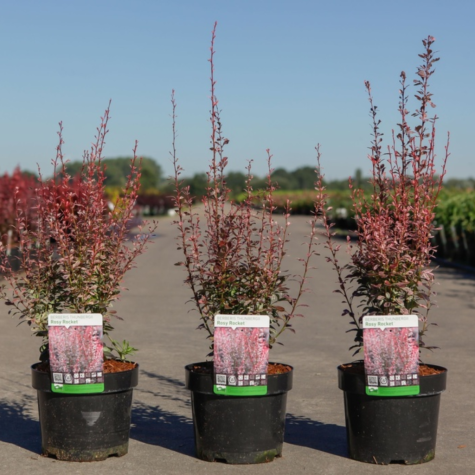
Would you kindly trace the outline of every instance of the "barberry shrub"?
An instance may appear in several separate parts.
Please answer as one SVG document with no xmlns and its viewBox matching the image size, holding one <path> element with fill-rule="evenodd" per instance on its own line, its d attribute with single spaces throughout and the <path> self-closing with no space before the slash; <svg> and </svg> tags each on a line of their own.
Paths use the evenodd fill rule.
<svg viewBox="0 0 475 475">
<path fill-rule="evenodd" d="M 10 285 L 10 293 L 2 287 L 2 296 L 14 315 L 30 326 L 34 334 L 42 338 L 41 359 L 48 359 L 48 333 L 47 318 L 49 313 L 99 313 L 103 315 L 103 332 L 110 339 L 111 346 L 103 346 L 106 358 L 114 357 L 114 350 L 122 360 L 125 352 L 131 349 L 126 341 L 123 347 L 111 337 L 110 333 L 113 329 L 111 317 L 117 316 L 112 306 L 122 290 L 121 283 L 126 272 L 133 267 L 134 259 L 144 251 L 156 224 L 152 223 L 147 232 L 141 232 L 131 239 L 128 226 L 134 217 L 134 207 L 140 185 L 140 160 L 137 156 L 137 141 L 134 146 L 128 179 L 120 198 L 110 207 L 104 193 L 104 170 L 102 159 L 109 118 L 109 103 L 90 150 L 84 152 L 82 171 L 74 179 L 68 174 L 67 165 L 63 155 L 63 126 L 59 124 L 59 142 L 53 163 L 53 177 L 45 180 L 40 170 L 34 200 L 36 227 L 30 227 L 22 206 L 17 206 L 16 224 L 22 249 L 21 264 L 24 272 L 16 273 L 10 269 L 2 246 L 1 269 Z"/>
<path fill-rule="evenodd" d="M 321 174 L 317 179 L 315 211 L 323 217 L 324 233 L 329 254 L 328 259 L 333 265 L 338 277 L 339 289 L 335 291 L 342 295 L 345 308 L 343 315 L 350 315 L 352 328 L 356 333 L 354 349 L 358 352 L 363 345 L 362 330 L 362 316 L 370 315 L 418 314 L 420 322 L 420 347 L 433 348 L 425 345 L 423 338 L 428 328 L 428 314 L 432 304 L 434 276 L 430 264 L 436 250 L 431 240 L 434 229 L 435 210 L 449 154 L 449 134 L 439 176 L 437 176 L 435 146 L 437 116 L 429 117 L 429 107 L 435 107 L 429 87 L 429 81 L 435 71 L 434 64 L 440 59 L 435 57 L 432 48 L 435 39 L 429 35 L 423 42 L 424 51 L 420 56 L 424 62 L 418 67 L 414 84 L 418 89 L 414 97 L 419 104 L 412 115 L 417 122 L 413 127 L 409 123 L 411 113 L 407 109 L 408 95 L 405 72 L 400 75 L 399 115 L 400 119 L 384 154 L 383 139 L 369 81 L 365 83 L 369 98 L 372 121 L 372 140 L 369 157 L 372 165 L 371 183 L 373 190 L 369 195 L 354 187 L 350 177 L 349 186 L 352 191 L 352 202 L 357 228 L 357 238 L 355 243 L 349 243 L 350 263 L 342 266 L 337 257 L 341 246 L 336 244 L 328 219 L 330 209 L 326 203 L 326 196 Z M 320 148 L 317 146 L 317 157 L 320 164 Z"/>
<path fill-rule="evenodd" d="M 303 267 L 301 275 L 293 276 L 281 271 L 289 235 L 290 201 L 286 203 L 281 223 L 275 213 L 274 194 L 276 188 L 271 179 L 271 153 L 267 150 L 268 173 L 266 189 L 260 191 L 262 198 L 260 208 L 254 209 L 251 167 L 251 161 L 247 165 L 246 198 L 239 203 L 231 201 L 225 173 L 229 161 L 223 150 L 229 141 L 223 134 L 219 108 L 215 90 L 214 61 L 216 23 L 212 34 L 210 63 L 211 67 L 211 106 L 210 115 L 211 129 L 211 158 L 207 175 L 206 193 L 202 198 L 202 207 L 195 208 L 189 185 L 185 186 L 180 177 L 183 171 L 178 159 L 176 149 L 176 101 L 172 92 L 173 124 L 173 148 L 171 153 L 174 165 L 175 202 L 178 218 L 175 222 L 179 230 L 178 247 L 184 254 L 184 261 L 177 263 L 185 267 L 187 274 L 186 283 L 190 286 L 201 321 L 198 328 L 206 330 L 209 338 L 213 341 L 214 329 L 214 315 L 219 314 L 253 314 L 270 315 L 270 348 L 285 329 L 293 330 L 291 320 L 296 316 L 300 298 L 305 290 L 304 285 L 316 238 L 315 219 L 311 223 L 309 238 L 301 262 Z M 297 283 L 294 295 L 290 293 L 288 283 L 292 277 Z"/>
</svg>

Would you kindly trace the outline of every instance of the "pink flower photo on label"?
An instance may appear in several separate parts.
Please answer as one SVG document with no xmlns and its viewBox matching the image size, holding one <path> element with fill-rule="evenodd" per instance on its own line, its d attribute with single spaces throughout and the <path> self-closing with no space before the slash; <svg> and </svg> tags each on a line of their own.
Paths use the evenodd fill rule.
<svg viewBox="0 0 475 475">
<path fill-rule="evenodd" d="M 102 371 L 103 365 L 103 361 L 102 326 L 71 326 L 68 328 L 64 326 L 50 326 L 49 331 L 50 366 L 52 372 L 71 373 L 85 373 Z"/>
<path fill-rule="evenodd" d="M 245 328 L 239 327 L 234 329 L 223 327 L 216 327 L 214 337 L 214 368 L 216 373 L 225 374 L 266 374 L 267 370 L 269 349 L 269 330 L 266 328 Z"/>
<path fill-rule="evenodd" d="M 418 327 L 410 328 L 405 328 L 387 328 L 383 330 L 378 328 L 372 328 L 364 329 L 364 362 L 366 374 L 377 375 L 387 375 L 410 374 L 418 372 L 419 351 L 418 336 Z"/>
</svg>

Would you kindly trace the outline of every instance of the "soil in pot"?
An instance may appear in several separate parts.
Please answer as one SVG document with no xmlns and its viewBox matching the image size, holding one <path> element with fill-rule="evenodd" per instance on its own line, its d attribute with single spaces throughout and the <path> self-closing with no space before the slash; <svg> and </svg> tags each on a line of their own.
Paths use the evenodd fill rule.
<svg viewBox="0 0 475 475">
<path fill-rule="evenodd" d="M 226 396 L 218 395 L 213 392 L 213 375 L 212 362 L 204 362 L 186 366 L 186 387 L 191 390 L 191 395 L 195 440 L 196 456 L 203 460 L 224 462 L 232 464 L 250 464 L 268 462 L 282 455 L 285 424 L 287 392 L 292 388 L 293 367 L 271 363 L 268 368 L 268 390 L 265 396 Z"/>
<path fill-rule="evenodd" d="M 127 363 L 124 371 L 118 371 L 122 366 L 120 362 L 113 362 L 105 364 L 105 389 L 103 393 L 89 394 L 71 394 L 55 393 L 51 391 L 51 379 L 48 366 L 44 364 L 32 365 L 32 385 L 37 390 L 42 442 L 42 455 L 53 456 L 59 460 L 74 461 L 99 461 L 113 455 L 122 456 L 128 452 L 133 387 L 137 386 L 139 367 L 134 363 Z"/>
<path fill-rule="evenodd" d="M 398 463 L 405 464 L 415 464 L 427 462 L 434 458 L 435 453 L 440 397 L 446 387 L 447 369 L 432 365 L 421 365 L 419 370 L 420 380 L 420 394 L 416 396 L 388 397 L 368 396 L 365 391 L 365 382 L 364 367 L 362 363 L 340 365 L 338 369 L 339 386 L 344 392 L 345 414 L 349 458 L 369 463 L 384 464 Z"/>
</svg>

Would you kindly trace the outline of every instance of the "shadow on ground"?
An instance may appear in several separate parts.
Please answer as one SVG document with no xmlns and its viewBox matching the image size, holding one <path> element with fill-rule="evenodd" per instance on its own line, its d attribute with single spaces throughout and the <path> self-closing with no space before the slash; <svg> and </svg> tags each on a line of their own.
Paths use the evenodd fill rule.
<svg viewBox="0 0 475 475">
<path fill-rule="evenodd" d="M 156 404 L 151 404 L 136 400 L 132 409 L 132 417 L 131 438 L 145 443 L 160 446 L 186 455 L 195 456 L 194 445 L 193 424 L 191 418 L 163 409 L 160 405 L 171 401 L 178 402 L 185 412 L 190 412 L 189 394 L 186 390 L 182 381 L 161 375 L 141 370 L 141 376 L 157 380 L 159 384 L 159 390 L 152 391 L 148 390 L 139 390 L 136 396 L 152 396 Z"/>
<path fill-rule="evenodd" d="M 144 443 L 155 445 L 187 455 L 194 456 L 194 441 L 192 420 L 184 416 L 163 410 L 158 406 L 153 406 L 142 403 L 135 403 L 132 412 L 132 418 L 131 437 Z"/>
<path fill-rule="evenodd" d="M 30 400 L 18 402 L 6 401 L 4 400 L 0 402 L 0 441 L 12 444 L 38 454 L 41 450 L 41 443 L 40 426 L 38 421 L 34 419 L 26 413 L 25 408 L 32 404 Z"/>
<path fill-rule="evenodd" d="M 302 446 L 346 458 L 347 454 L 346 429 L 344 427 L 333 424 L 327 424 L 304 417 L 291 414 L 287 414 L 285 436 L 285 442 L 290 444 Z"/>
<path fill-rule="evenodd" d="M 147 372 L 144 376 L 160 380 L 163 391 L 152 393 L 158 404 L 156 406 L 135 400 L 132 410 L 131 438 L 147 444 L 156 445 L 186 455 L 195 457 L 194 444 L 193 424 L 191 418 L 160 408 L 160 401 L 178 401 L 189 412 L 189 395 L 183 395 L 184 384 L 180 381 Z M 346 457 L 347 452 L 345 428 L 334 424 L 327 424 L 304 417 L 288 413 L 286 421 L 285 443 L 302 446 L 334 455 Z M 38 454 L 41 450 L 40 429 L 39 422 L 26 413 L 26 408 L 31 406 L 32 400 L 25 400 L 18 402 L 0 400 L 0 441 L 12 444 Z"/>
<path fill-rule="evenodd" d="M 166 403 L 171 400 L 179 402 L 181 407 L 187 412 L 191 412 L 188 391 L 186 391 L 182 381 L 154 373 L 142 371 L 142 376 L 157 380 L 159 384 L 159 391 L 139 391 L 145 396 L 152 396 L 157 405 L 153 405 L 140 401 L 136 401 L 132 410 L 132 424 L 131 437 L 144 443 L 156 445 L 190 456 L 194 456 L 194 444 L 193 423 L 191 418 L 161 408 L 160 404 Z M 291 444 L 302 446 L 341 457 L 347 457 L 346 428 L 333 424 L 327 424 L 304 417 L 288 414 L 286 419 L 285 442 Z"/>
</svg>

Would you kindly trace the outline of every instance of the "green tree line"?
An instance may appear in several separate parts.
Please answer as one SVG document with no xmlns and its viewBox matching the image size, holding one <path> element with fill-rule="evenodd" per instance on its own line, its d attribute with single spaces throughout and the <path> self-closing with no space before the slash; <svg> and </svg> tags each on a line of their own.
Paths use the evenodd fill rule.
<svg viewBox="0 0 475 475">
<path fill-rule="evenodd" d="M 305 166 L 297 168 L 293 171 L 289 171 L 284 168 L 276 168 L 271 175 L 272 182 L 276 185 L 279 190 L 284 191 L 314 190 L 316 178 L 315 168 L 310 166 Z M 206 173 L 197 173 L 190 177 L 184 178 L 184 183 L 189 186 L 192 195 L 199 198 L 204 195 L 207 184 L 207 177 Z M 226 179 L 226 183 L 233 196 L 237 196 L 245 190 L 246 175 L 242 172 L 232 171 L 227 173 Z M 328 189 L 341 191 L 348 190 L 348 179 L 332 180 L 325 183 Z M 360 169 L 356 169 L 353 180 L 355 186 L 365 189 L 370 187 L 369 183 L 369 178 L 364 178 Z M 255 190 L 266 188 L 267 183 L 267 178 L 255 176 L 252 181 L 252 185 Z M 171 192 L 173 188 L 171 184 L 165 186 L 167 191 Z"/>
<path fill-rule="evenodd" d="M 282 167 L 275 169 L 270 177 L 279 190 L 286 191 L 313 190 L 316 176 L 314 166 L 302 166 L 290 172 Z M 142 166 L 141 187 L 142 192 L 158 191 L 169 194 L 173 192 L 174 185 L 166 179 L 161 166 L 152 157 L 142 157 Z M 130 163 L 131 157 L 104 158 L 103 163 L 105 167 L 106 181 L 106 187 L 124 187 L 130 170 Z M 205 194 L 207 183 L 207 175 L 203 172 L 198 172 L 191 176 L 183 178 L 185 184 L 190 186 L 191 194 L 198 198 Z M 239 195 L 245 188 L 246 174 L 239 171 L 232 171 L 227 173 L 226 182 L 233 196 Z M 446 178 L 444 182 L 444 190 L 475 190 L 475 178 Z M 363 175 L 362 170 L 358 168 L 354 173 L 352 178 L 354 186 L 366 190 L 370 190 L 369 178 Z M 326 189 L 333 191 L 348 191 L 348 178 L 338 180 L 325 181 Z M 80 172 L 83 161 L 72 161 L 67 164 L 68 173 L 73 176 Z M 254 190 L 265 188 L 267 180 L 263 177 L 255 177 L 251 180 Z M 23 173 L 30 175 L 36 175 L 25 170 Z"/>
<path fill-rule="evenodd" d="M 108 187 L 122 187 L 126 184 L 127 178 L 130 172 L 130 163 L 131 157 L 117 157 L 115 158 L 108 158 L 103 160 L 103 164 L 105 168 L 105 173 L 106 177 L 105 184 Z M 140 180 L 142 191 L 147 191 L 160 189 L 163 181 L 163 172 L 161 166 L 152 158 L 142 157 L 142 174 Z M 81 171 L 82 161 L 74 161 L 67 164 L 68 173 L 73 177 Z"/>
</svg>

